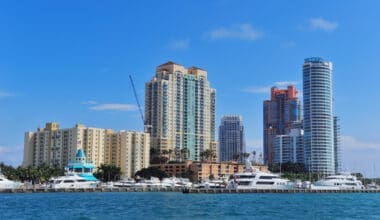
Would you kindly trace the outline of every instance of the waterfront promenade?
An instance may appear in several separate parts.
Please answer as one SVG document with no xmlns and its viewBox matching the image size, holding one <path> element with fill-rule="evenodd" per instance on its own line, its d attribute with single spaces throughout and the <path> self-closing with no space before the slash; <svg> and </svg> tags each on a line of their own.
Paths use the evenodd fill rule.
<svg viewBox="0 0 380 220">
<path fill-rule="evenodd" d="M 81 188 L 73 189 L 62 189 L 40 188 L 32 188 L 30 189 L 0 189 L 0 193 L 44 193 L 75 192 L 182 192 L 186 194 L 221 194 L 223 193 L 228 194 L 257 193 L 255 194 L 266 193 L 285 193 L 289 194 L 300 193 L 380 193 L 380 189 L 345 190 L 335 190 L 295 189 L 243 189 L 238 190 L 236 189 L 225 189 L 221 188 L 217 189 L 204 189 L 192 188 L 188 189 L 172 188 L 89 188 L 85 189 Z"/>
</svg>

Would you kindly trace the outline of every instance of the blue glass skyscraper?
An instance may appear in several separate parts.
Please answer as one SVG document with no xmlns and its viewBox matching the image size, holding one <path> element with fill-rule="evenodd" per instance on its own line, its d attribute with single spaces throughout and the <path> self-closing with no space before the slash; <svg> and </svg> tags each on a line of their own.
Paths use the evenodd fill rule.
<svg viewBox="0 0 380 220">
<path fill-rule="evenodd" d="M 242 162 L 244 161 L 243 154 L 246 150 L 245 148 L 244 127 L 242 121 L 242 116 L 224 116 L 221 120 L 221 124 L 219 128 L 220 161 L 230 161 L 238 158 L 239 161 Z"/>
<path fill-rule="evenodd" d="M 335 173 L 334 130 L 333 106 L 332 73 L 332 63 L 321 58 L 317 57 L 305 59 L 303 66 L 303 94 L 304 116 L 304 136 L 305 158 L 306 166 L 309 171 L 315 173 L 326 174 L 326 175 Z"/>
</svg>

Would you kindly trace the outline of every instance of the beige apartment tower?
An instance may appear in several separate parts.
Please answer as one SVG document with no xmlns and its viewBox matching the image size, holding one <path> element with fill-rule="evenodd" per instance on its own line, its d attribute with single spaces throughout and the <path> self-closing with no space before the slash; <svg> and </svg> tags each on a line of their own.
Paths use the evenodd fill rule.
<svg viewBox="0 0 380 220">
<path fill-rule="evenodd" d="M 181 159 L 181 150 L 188 150 L 187 159 L 199 161 L 201 153 L 210 148 L 215 149 L 215 112 L 216 90 L 211 88 L 208 80 L 206 71 L 196 67 L 185 68 L 181 65 L 172 62 L 168 62 L 157 67 L 155 75 L 151 81 L 146 83 L 145 90 L 145 125 L 151 137 L 151 147 L 158 152 L 168 151 L 174 153 L 176 160 Z"/>
<path fill-rule="evenodd" d="M 135 173 L 143 168 L 149 167 L 150 145 L 150 137 L 148 133 L 137 132 L 129 131 L 121 131 L 114 133 L 112 131 L 108 131 L 106 141 L 105 153 L 106 157 L 105 159 L 107 164 L 111 164 L 121 168 L 122 174 L 125 177 L 133 177 Z"/>
<path fill-rule="evenodd" d="M 56 166 L 63 167 L 67 165 L 69 161 L 75 159 L 75 155 L 78 149 L 82 149 L 86 152 L 87 159 L 92 161 L 97 168 L 102 164 L 112 164 L 121 168 L 124 176 L 129 177 L 133 176 L 136 171 L 149 166 L 149 153 L 150 145 L 149 134 L 138 132 L 121 131 L 115 133 L 113 130 L 107 129 L 86 127 L 78 123 L 75 127 L 66 129 L 60 129 L 58 123 L 47 123 L 45 128 L 40 128 L 35 132 L 26 132 L 24 138 L 24 155 L 23 166 L 38 166 L 45 163 L 51 166 Z"/>
</svg>

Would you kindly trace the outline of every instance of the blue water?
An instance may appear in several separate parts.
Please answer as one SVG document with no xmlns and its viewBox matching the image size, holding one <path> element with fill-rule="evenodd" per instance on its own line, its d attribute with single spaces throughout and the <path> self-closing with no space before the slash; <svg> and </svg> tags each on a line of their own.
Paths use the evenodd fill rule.
<svg viewBox="0 0 380 220">
<path fill-rule="evenodd" d="M 171 193 L 55 193 L 37 194 L 0 194 L 0 219 L 110 219 L 349 219 L 353 218 L 368 219 L 380 219 L 380 194 L 193 194 Z"/>
</svg>

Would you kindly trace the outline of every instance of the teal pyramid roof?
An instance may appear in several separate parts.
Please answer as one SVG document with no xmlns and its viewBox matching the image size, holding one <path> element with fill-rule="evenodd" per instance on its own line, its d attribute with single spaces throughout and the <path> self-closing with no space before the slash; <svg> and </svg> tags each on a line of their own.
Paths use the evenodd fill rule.
<svg viewBox="0 0 380 220">
<path fill-rule="evenodd" d="M 77 158 L 81 158 L 86 157 L 84 151 L 81 149 L 80 148 L 77 152 L 76 156 Z"/>
</svg>

